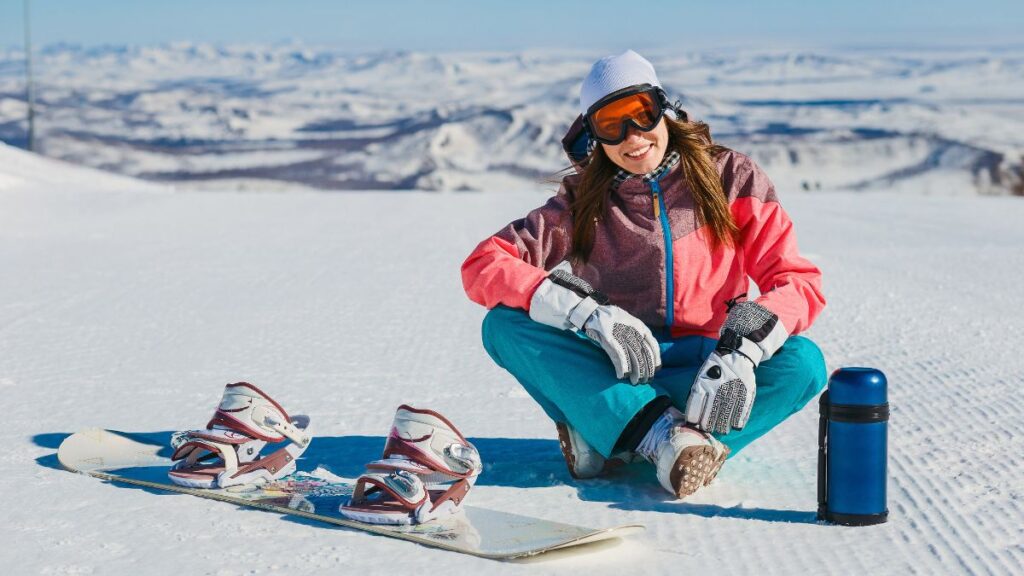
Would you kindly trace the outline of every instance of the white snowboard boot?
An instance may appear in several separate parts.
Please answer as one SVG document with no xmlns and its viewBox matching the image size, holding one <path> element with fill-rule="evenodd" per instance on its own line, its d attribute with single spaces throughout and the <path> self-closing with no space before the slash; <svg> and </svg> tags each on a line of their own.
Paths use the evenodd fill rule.
<svg viewBox="0 0 1024 576">
<path fill-rule="evenodd" d="M 576 429 L 566 423 L 558 422 L 556 426 L 560 446 L 570 475 L 576 479 L 588 479 L 597 477 L 618 467 L 634 461 L 636 455 L 631 452 L 618 453 L 607 459 L 586 442 Z"/>
<path fill-rule="evenodd" d="M 692 494 L 698 489 L 711 483 L 729 454 L 729 448 L 708 433 L 700 430 L 686 423 L 685 415 L 671 406 L 655 423 L 637 448 L 637 452 L 657 467 L 657 479 L 663 487 L 678 498 L 683 498 Z"/>
</svg>

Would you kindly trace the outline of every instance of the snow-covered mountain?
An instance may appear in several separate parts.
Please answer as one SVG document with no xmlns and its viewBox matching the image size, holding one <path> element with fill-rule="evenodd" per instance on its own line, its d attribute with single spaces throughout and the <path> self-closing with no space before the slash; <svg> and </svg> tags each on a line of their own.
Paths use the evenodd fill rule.
<svg viewBox="0 0 1024 576">
<path fill-rule="evenodd" d="M 38 122 L 42 151 L 49 156 L 149 179 L 234 188 L 297 187 L 344 189 L 506 190 L 550 187 L 543 181 L 567 166 L 558 142 L 575 114 L 578 84 L 598 54 L 558 51 L 421 54 L 405 52 L 356 54 L 292 45 L 215 45 L 180 43 L 146 47 L 52 45 L 38 53 Z M 781 189 L 911 190 L 946 194 L 983 193 L 1024 195 L 1024 49 L 880 51 L 846 49 L 812 51 L 726 51 L 711 53 L 648 52 L 669 92 L 680 97 L 693 116 L 708 121 L 717 139 L 761 161 Z M 21 52 L 0 52 L 0 141 L 24 144 L 24 86 Z"/>
</svg>

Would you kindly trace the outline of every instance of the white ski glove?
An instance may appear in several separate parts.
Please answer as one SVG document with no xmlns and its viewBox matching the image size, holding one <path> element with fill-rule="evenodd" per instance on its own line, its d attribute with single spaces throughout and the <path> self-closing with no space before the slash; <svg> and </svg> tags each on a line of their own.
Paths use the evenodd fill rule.
<svg viewBox="0 0 1024 576">
<path fill-rule="evenodd" d="M 716 349 L 707 359 L 698 373 L 687 401 L 686 412 L 687 421 L 708 432 L 727 433 L 734 429 L 742 429 L 747 423 L 756 394 L 756 385 L 754 371 L 761 361 L 768 360 L 783 344 L 788 337 L 788 332 L 775 314 L 756 302 L 745 301 L 734 304 L 722 328 Z"/>
<path fill-rule="evenodd" d="M 593 288 L 589 283 L 573 275 L 568 262 L 562 262 L 551 271 L 548 276 L 538 287 L 532 296 L 529 315 L 533 320 L 560 329 L 581 331 L 598 344 L 609 355 L 619 379 L 628 376 L 633 385 L 649 382 L 661 364 L 659 344 L 647 326 L 640 320 L 618 307 L 608 303 L 607 296 Z"/>
</svg>

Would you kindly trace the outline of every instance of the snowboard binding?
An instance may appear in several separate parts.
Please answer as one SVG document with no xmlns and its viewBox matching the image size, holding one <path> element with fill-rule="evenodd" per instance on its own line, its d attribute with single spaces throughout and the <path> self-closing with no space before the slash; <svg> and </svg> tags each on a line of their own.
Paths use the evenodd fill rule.
<svg viewBox="0 0 1024 576">
<path fill-rule="evenodd" d="M 171 436 L 172 460 L 178 461 L 168 472 L 169 479 L 176 484 L 192 488 L 220 488 L 248 484 L 263 484 L 275 481 L 295 471 L 296 461 L 308 447 L 312 439 L 307 415 L 290 417 L 280 405 L 254 385 L 244 382 L 227 385 L 217 410 L 205 429 L 179 432 Z M 289 440 L 289 444 L 265 456 L 260 454 L 266 445 L 279 443 Z"/>
<path fill-rule="evenodd" d="M 358 477 L 352 498 L 340 507 L 340 513 L 347 518 L 372 524 L 417 524 L 445 518 L 460 512 L 464 501 L 482 469 L 479 453 L 445 417 L 434 411 L 417 409 L 402 404 L 398 409 L 381 459 L 368 463 L 366 473 Z"/>
</svg>

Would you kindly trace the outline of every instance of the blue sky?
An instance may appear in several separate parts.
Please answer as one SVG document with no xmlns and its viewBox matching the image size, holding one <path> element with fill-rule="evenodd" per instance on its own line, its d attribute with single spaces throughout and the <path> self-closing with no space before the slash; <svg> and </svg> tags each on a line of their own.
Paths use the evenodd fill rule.
<svg viewBox="0 0 1024 576">
<path fill-rule="evenodd" d="M 509 0 L 503 2 L 439 0 L 428 1 L 270 0 L 32 0 L 33 38 L 37 46 L 57 42 L 86 44 L 148 44 L 179 40 L 232 43 L 295 40 L 311 44 L 326 44 L 353 51 L 396 49 L 432 51 L 549 47 L 615 50 L 619 48 L 661 46 L 690 50 L 727 45 L 933 45 L 975 43 L 1024 43 L 1024 0 L 939 0 L 777 1 L 677 2 L 657 0 L 605 2 L 601 1 Z M 22 43 L 22 0 L 0 2 L 0 46 L 16 46 Z"/>
</svg>

